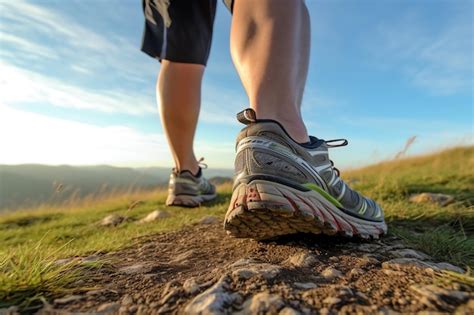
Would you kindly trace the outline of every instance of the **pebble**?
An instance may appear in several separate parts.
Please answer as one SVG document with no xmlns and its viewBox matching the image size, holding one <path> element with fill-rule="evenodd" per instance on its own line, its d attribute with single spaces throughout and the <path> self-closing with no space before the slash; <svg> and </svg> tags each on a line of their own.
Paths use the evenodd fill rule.
<svg viewBox="0 0 474 315">
<path fill-rule="evenodd" d="M 148 214 L 146 217 L 139 221 L 141 223 L 147 223 L 156 221 L 161 219 L 170 217 L 170 216 L 169 212 L 161 210 L 155 210 Z"/>
<path fill-rule="evenodd" d="M 237 293 L 232 292 L 230 289 L 230 279 L 224 275 L 211 287 L 195 297 L 186 307 L 184 310 L 184 314 L 222 314 L 225 310 L 226 305 L 232 304 L 234 301 L 240 297 Z"/>
<path fill-rule="evenodd" d="M 112 303 L 105 303 L 101 305 L 97 308 L 97 311 L 103 313 L 112 313 L 116 312 L 120 309 L 121 305 L 120 304 L 115 302 L 110 302 Z"/>
<path fill-rule="evenodd" d="M 301 313 L 290 307 L 285 307 L 277 314 L 282 315 L 297 315 L 301 314 Z"/>
<path fill-rule="evenodd" d="M 280 296 L 272 294 L 266 291 L 255 294 L 244 302 L 242 310 L 237 314 L 258 314 L 275 313 L 284 306 L 284 302 Z"/>
<path fill-rule="evenodd" d="M 422 261 L 418 259 L 414 258 L 397 258 L 382 263 L 382 268 L 387 269 L 398 270 L 398 271 L 402 270 L 407 267 L 415 267 L 427 269 L 426 268 L 438 269 L 436 266 L 430 263 Z"/>
<path fill-rule="evenodd" d="M 121 301 L 122 305 L 123 305 L 127 306 L 133 304 L 133 300 L 132 296 L 131 296 L 127 294 L 128 295 L 125 295 L 122 299 L 122 303 Z"/>
<path fill-rule="evenodd" d="M 281 267 L 279 266 L 267 263 L 263 263 L 250 259 L 241 259 L 234 263 L 229 266 L 229 269 L 233 270 L 232 275 L 237 277 L 237 278 L 245 280 L 250 278 L 256 275 L 260 275 L 267 280 L 271 280 L 277 276 L 281 270 Z"/>
<path fill-rule="evenodd" d="M 400 250 L 395 250 L 391 252 L 392 255 L 398 258 L 413 258 L 421 260 L 427 260 L 431 259 L 431 257 L 419 251 L 418 251 L 411 249 L 398 249 Z"/>
<path fill-rule="evenodd" d="M 145 273 L 149 271 L 151 267 L 143 264 L 134 264 L 136 265 L 127 266 L 119 269 L 120 272 L 127 274 L 132 274 Z"/>
<path fill-rule="evenodd" d="M 109 227 L 112 226 L 116 226 L 127 220 L 127 217 L 116 214 L 111 214 L 102 219 L 99 223 L 101 226 L 105 226 Z"/>
<path fill-rule="evenodd" d="M 425 192 L 425 193 L 416 194 L 411 196 L 409 199 L 410 202 L 417 203 L 433 203 L 438 205 L 442 207 L 450 204 L 454 201 L 454 197 L 450 195 L 437 193 L 429 193 Z"/>
<path fill-rule="evenodd" d="M 469 293 L 455 290 L 450 290 L 441 288 L 434 285 L 429 285 L 423 286 L 413 285 L 409 288 L 420 296 L 420 301 L 427 306 L 435 307 L 450 312 L 454 310 L 454 306 L 460 303 L 467 301 L 469 297 Z"/>
<path fill-rule="evenodd" d="M 183 288 L 186 293 L 191 294 L 197 293 L 200 289 L 200 287 L 196 282 L 194 278 L 189 278 L 191 279 L 187 279 L 183 284 Z"/>
<path fill-rule="evenodd" d="M 334 279 L 342 276 L 342 273 L 338 270 L 332 267 L 329 267 L 324 270 L 323 271 L 321 274 L 324 278 L 328 280 L 332 280 Z"/>
<path fill-rule="evenodd" d="M 360 268 L 353 268 L 353 270 L 352 268 L 350 272 L 349 272 L 351 276 L 358 276 L 364 274 L 364 270 L 363 270 Z"/>
<path fill-rule="evenodd" d="M 337 304 L 341 302 L 341 299 L 340 299 L 336 297 L 328 297 L 323 300 L 323 303 L 329 306 Z"/>
<path fill-rule="evenodd" d="M 461 268 L 459 267 L 446 262 L 440 262 L 442 263 L 437 263 L 436 266 L 437 267 L 442 270 L 450 271 L 460 273 L 462 274 L 466 272 Z"/>
<path fill-rule="evenodd" d="M 54 304 L 67 304 L 73 302 L 78 301 L 84 298 L 84 296 L 78 295 L 69 295 L 71 296 L 62 297 L 64 298 L 59 298 L 54 300 Z"/>
<path fill-rule="evenodd" d="M 310 253 L 300 253 L 292 256 L 287 259 L 286 262 L 292 266 L 306 268 L 311 267 L 318 263 L 318 260 L 314 254 Z"/>
<path fill-rule="evenodd" d="M 303 283 L 299 282 L 294 282 L 293 285 L 296 288 L 305 290 L 310 289 L 317 288 L 317 284 L 316 284 L 312 282 L 307 282 Z"/>
</svg>

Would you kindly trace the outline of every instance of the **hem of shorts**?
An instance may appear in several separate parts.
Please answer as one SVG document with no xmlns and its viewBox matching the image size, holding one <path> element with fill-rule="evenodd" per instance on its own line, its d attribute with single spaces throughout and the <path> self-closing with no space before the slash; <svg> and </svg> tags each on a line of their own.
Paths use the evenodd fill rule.
<svg viewBox="0 0 474 315">
<path fill-rule="evenodd" d="M 141 47 L 141 51 L 146 54 L 152 58 L 157 60 L 161 63 L 162 60 L 167 60 L 172 62 L 183 63 L 192 64 L 196 64 L 205 66 L 208 64 L 207 63 L 183 58 L 179 58 L 175 57 L 167 56 L 164 58 L 160 58 L 160 54 L 154 53 L 156 52 L 149 51 Z"/>
</svg>

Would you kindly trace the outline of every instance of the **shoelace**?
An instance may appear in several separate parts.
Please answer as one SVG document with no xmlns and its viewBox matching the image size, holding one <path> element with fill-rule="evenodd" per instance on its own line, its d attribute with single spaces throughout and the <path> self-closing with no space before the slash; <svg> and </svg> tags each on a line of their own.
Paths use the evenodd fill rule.
<svg viewBox="0 0 474 315">
<path fill-rule="evenodd" d="M 348 141 L 345 139 L 334 139 L 332 140 L 325 140 L 325 143 L 328 148 L 333 148 L 340 147 L 348 145 Z M 334 162 L 331 160 L 330 159 L 331 166 L 334 171 L 335 171 L 337 176 L 340 177 L 340 171 L 335 167 L 334 166 Z"/>
<path fill-rule="evenodd" d="M 209 168 L 207 167 L 209 166 L 205 163 L 203 163 L 204 159 L 204 157 L 201 157 L 197 162 L 200 168 L 205 169 Z"/>
</svg>

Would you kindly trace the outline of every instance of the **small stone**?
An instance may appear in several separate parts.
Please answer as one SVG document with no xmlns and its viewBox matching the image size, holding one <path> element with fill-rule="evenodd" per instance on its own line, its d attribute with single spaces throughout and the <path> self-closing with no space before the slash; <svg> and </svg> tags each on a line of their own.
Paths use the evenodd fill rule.
<svg viewBox="0 0 474 315">
<path fill-rule="evenodd" d="M 261 275 L 264 279 L 269 280 L 274 279 L 279 273 L 282 267 L 267 263 L 262 263 L 255 260 L 247 259 L 241 259 L 234 263 L 229 266 L 229 269 L 233 269 L 232 275 L 237 277 L 237 278 L 245 280 L 250 278 L 256 275 Z"/>
<path fill-rule="evenodd" d="M 321 308 L 319 311 L 320 314 L 323 315 L 329 315 L 330 313 L 329 309 L 327 308 Z"/>
<path fill-rule="evenodd" d="M 85 257 L 81 259 L 81 263 L 90 263 L 98 261 L 100 257 L 97 255 L 92 255 Z"/>
<path fill-rule="evenodd" d="M 416 194 L 411 196 L 409 199 L 410 202 L 417 203 L 433 203 L 443 207 L 450 204 L 454 201 L 454 197 L 450 195 L 437 193 L 429 193 L 425 192 L 425 193 Z"/>
<path fill-rule="evenodd" d="M 341 302 L 341 299 L 340 299 L 336 297 L 328 297 L 323 300 L 323 303 L 329 306 L 331 306 L 337 304 Z"/>
<path fill-rule="evenodd" d="M 293 266 L 298 267 L 306 268 L 314 266 L 318 261 L 318 260 L 314 254 L 310 253 L 300 253 L 292 256 L 287 259 L 286 262 L 287 263 Z"/>
<path fill-rule="evenodd" d="M 18 315 L 20 314 L 19 309 L 17 306 L 11 306 L 7 308 L 0 308 L 0 315 Z"/>
<path fill-rule="evenodd" d="M 217 217 L 213 216 L 206 216 L 202 218 L 199 222 L 201 224 L 212 224 L 217 222 L 220 220 Z"/>
<path fill-rule="evenodd" d="M 128 295 L 125 295 L 122 299 L 122 305 L 128 306 L 133 304 L 133 300 L 132 296 L 131 296 L 127 294 Z"/>
<path fill-rule="evenodd" d="M 334 268 L 330 267 L 329 267 L 324 270 L 323 271 L 321 274 L 324 278 L 328 280 L 332 280 L 334 279 L 342 276 L 342 273 L 338 270 Z"/>
<path fill-rule="evenodd" d="M 382 263 L 382 268 L 387 269 L 397 270 L 399 271 L 404 269 L 405 268 L 415 267 L 420 268 L 427 269 L 425 268 L 439 269 L 434 265 L 420 260 L 415 258 L 397 258 Z"/>
<path fill-rule="evenodd" d="M 184 314 L 220 314 L 225 312 L 226 306 L 231 304 L 237 299 L 239 295 L 235 293 L 230 290 L 230 279 L 226 276 L 222 276 L 214 285 L 197 296 L 188 304 L 184 310 Z"/>
<path fill-rule="evenodd" d="M 436 266 L 437 267 L 442 270 L 450 271 L 462 274 L 466 272 L 461 268 L 446 262 L 440 262 L 442 263 L 437 263 Z"/>
<path fill-rule="evenodd" d="M 136 265 L 127 266 L 119 269 L 120 272 L 127 274 L 132 274 L 145 273 L 149 271 L 150 269 L 150 267 L 146 265 L 140 264 L 134 264 Z"/>
<path fill-rule="evenodd" d="M 284 305 L 284 303 L 280 296 L 268 293 L 269 292 L 265 291 L 256 294 L 244 302 L 241 314 L 254 314 L 273 313 L 277 313 L 279 309 L 281 309 Z"/>
<path fill-rule="evenodd" d="M 170 262 L 181 264 L 188 261 L 196 252 L 196 251 L 192 249 L 175 256 L 174 259 Z"/>
<path fill-rule="evenodd" d="M 196 283 L 195 279 L 191 278 L 189 279 L 187 279 L 183 284 L 183 288 L 186 293 L 191 294 L 197 293 L 200 289 L 200 286 Z"/>
<path fill-rule="evenodd" d="M 301 313 L 290 307 L 285 307 L 277 314 L 282 315 L 297 315 L 301 314 Z"/>
<path fill-rule="evenodd" d="M 429 285 L 423 286 L 413 285 L 409 288 L 420 296 L 420 301 L 427 306 L 431 307 L 435 307 L 445 311 L 452 312 L 455 308 L 455 306 L 468 300 L 469 298 L 469 293 L 455 290 L 450 290 L 441 288 L 434 285 Z"/>
<path fill-rule="evenodd" d="M 359 276 L 365 273 L 364 272 L 361 268 L 354 268 L 348 273 L 352 276 Z"/>
<path fill-rule="evenodd" d="M 386 275 L 391 276 L 405 276 L 406 274 L 402 271 L 393 270 L 389 269 L 384 269 L 382 270 Z"/>
<path fill-rule="evenodd" d="M 431 257 L 419 251 L 418 251 L 411 249 L 398 249 L 400 250 L 396 250 L 392 251 L 392 255 L 398 258 L 413 258 L 421 260 L 427 260 L 431 259 Z"/>
<path fill-rule="evenodd" d="M 376 244 L 364 243 L 357 246 L 357 250 L 369 253 L 371 253 L 375 252 L 379 250 L 381 246 Z"/>
<path fill-rule="evenodd" d="M 78 301 L 84 298 L 84 296 L 76 295 L 71 295 L 69 296 L 57 299 L 54 300 L 54 304 L 66 304 Z"/>
<path fill-rule="evenodd" d="M 312 282 L 300 283 L 301 282 L 297 282 L 293 283 L 293 285 L 295 288 L 306 290 L 311 289 L 318 287 L 316 286 L 318 285 Z"/>
<path fill-rule="evenodd" d="M 161 210 L 155 210 L 148 214 L 146 217 L 139 221 L 141 223 L 147 223 L 156 221 L 164 218 L 168 218 L 170 216 L 169 212 Z"/>
<path fill-rule="evenodd" d="M 97 311 L 103 313 L 112 313 L 116 312 L 120 309 L 121 305 L 120 304 L 115 302 L 110 302 L 112 303 L 105 303 L 101 305 L 97 308 Z"/>
<path fill-rule="evenodd" d="M 106 227 L 116 226 L 127 220 L 127 217 L 116 214 L 111 214 L 102 219 L 99 223 L 102 226 L 108 226 Z"/>
</svg>

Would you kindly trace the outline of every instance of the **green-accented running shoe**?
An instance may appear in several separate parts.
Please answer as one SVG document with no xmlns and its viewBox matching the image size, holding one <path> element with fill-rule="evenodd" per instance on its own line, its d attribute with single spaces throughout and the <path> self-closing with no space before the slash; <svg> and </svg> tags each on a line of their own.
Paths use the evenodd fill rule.
<svg viewBox="0 0 474 315">
<path fill-rule="evenodd" d="M 247 125 L 237 137 L 237 153 L 235 163 L 235 179 L 231 201 L 225 219 L 225 228 L 229 234 L 238 237 L 246 237 L 258 239 L 266 239 L 281 235 L 303 232 L 333 235 L 337 233 L 348 236 L 370 237 L 377 238 L 387 232 L 383 211 L 374 201 L 351 189 L 339 176 L 339 172 L 334 166 L 328 155 L 328 148 L 343 146 L 347 145 L 347 140 L 341 139 L 327 141 L 310 136 L 310 142 L 303 144 L 296 143 L 278 122 L 271 120 L 257 119 L 254 110 L 246 109 L 237 115 L 238 120 Z"/>
<path fill-rule="evenodd" d="M 171 174 L 169 182 L 168 195 L 166 202 L 166 206 L 174 206 L 195 207 L 199 206 L 202 202 L 213 200 L 217 197 L 215 186 L 208 181 L 202 174 L 201 167 L 198 173 L 195 177 L 190 171 L 186 170 L 179 172 L 174 168 Z"/>
</svg>

